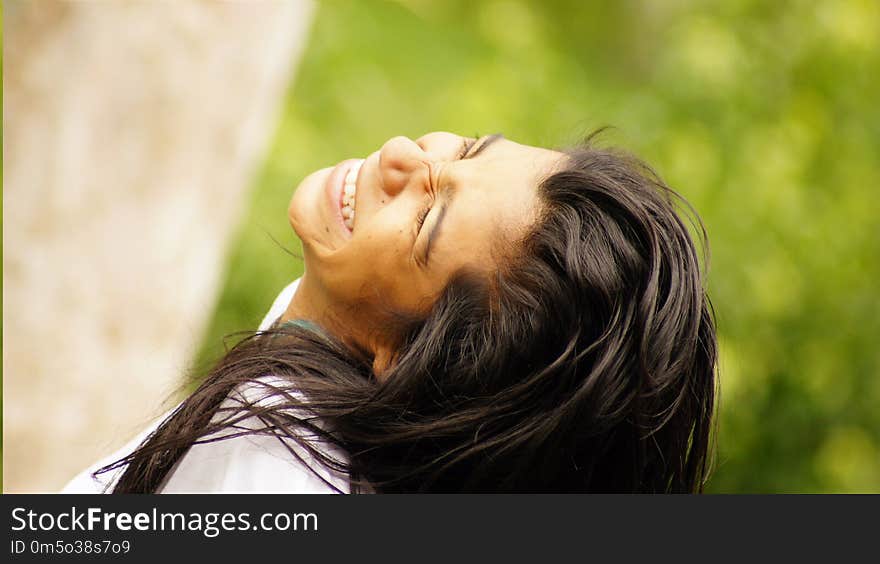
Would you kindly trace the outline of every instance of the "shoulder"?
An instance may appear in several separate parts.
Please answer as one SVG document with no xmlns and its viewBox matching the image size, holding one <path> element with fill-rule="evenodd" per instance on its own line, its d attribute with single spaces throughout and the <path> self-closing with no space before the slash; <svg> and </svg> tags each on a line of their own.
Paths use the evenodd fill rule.
<svg viewBox="0 0 880 564">
<path fill-rule="evenodd" d="M 161 492 L 244 492 L 331 493 L 350 491 L 347 479 L 331 473 L 294 440 L 270 433 L 229 437 L 207 437 L 208 442 L 193 445 L 173 469 L 162 488 Z M 173 411 L 161 417 L 121 449 L 94 464 L 76 476 L 63 488 L 62 493 L 103 493 L 112 489 L 124 468 L 94 475 L 97 470 L 130 455 Z M 225 403 L 226 407 L 244 404 L 273 405 L 272 392 L 281 389 L 289 390 L 289 386 L 275 377 L 266 377 L 233 391 Z M 298 278 L 286 286 L 276 298 L 258 330 L 266 330 L 285 311 L 299 284 Z M 346 455 L 315 437 L 306 437 L 325 454 L 341 462 L 347 462 Z M 266 424 L 255 417 L 248 417 L 239 424 L 242 428 L 255 429 Z"/>
<path fill-rule="evenodd" d="M 288 437 L 270 433 L 232 436 L 223 436 L 245 430 L 258 430 L 266 427 L 266 423 L 251 415 L 238 423 L 235 430 L 222 434 L 205 437 L 205 441 L 191 446 L 171 472 L 159 492 L 161 493 L 350 493 L 350 486 L 346 477 L 335 473 L 325 467 L 297 442 Z M 99 461 L 76 476 L 63 488 L 62 493 L 103 493 L 111 491 L 124 468 L 114 470 L 95 476 L 97 470 L 125 457 L 136 449 L 172 412 L 169 412 L 146 429 L 121 449 Z M 273 377 L 267 377 L 236 389 L 224 403 L 223 408 L 248 404 L 267 407 L 278 401 L 268 392 L 288 388 L 281 380 Z M 342 463 L 348 462 L 346 454 L 316 437 L 303 435 L 304 431 L 296 431 L 324 454 Z"/>
<path fill-rule="evenodd" d="M 177 465 L 161 489 L 162 493 L 349 493 L 349 483 L 341 477 L 332 475 L 311 458 L 306 451 L 292 441 L 266 435 L 252 435 L 232 438 L 214 442 L 194 445 Z"/>
<path fill-rule="evenodd" d="M 328 470 L 294 439 L 273 432 L 235 436 L 230 438 L 220 435 L 205 437 L 209 441 L 193 445 L 172 472 L 162 489 L 162 493 L 198 492 L 257 493 L 348 493 L 350 488 L 347 478 Z M 270 392 L 289 388 L 277 378 L 265 377 L 258 381 L 236 389 L 222 407 L 249 405 L 269 407 L 280 400 Z M 297 430 L 297 435 L 308 440 L 325 455 L 342 463 L 347 462 L 347 455 L 316 437 L 305 435 L 305 431 Z M 236 429 L 227 433 L 267 428 L 267 423 L 251 415 L 235 425 Z"/>
</svg>

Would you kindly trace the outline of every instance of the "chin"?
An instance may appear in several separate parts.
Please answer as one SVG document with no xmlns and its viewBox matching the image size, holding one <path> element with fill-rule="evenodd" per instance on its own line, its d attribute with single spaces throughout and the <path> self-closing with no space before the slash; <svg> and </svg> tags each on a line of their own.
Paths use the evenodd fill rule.
<svg viewBox="0 0 880 564">
<path fill-rule="evenodd" d="M 302 231 L 303 227 L 301 221 L 302 217 L 300 213 L 301 203 L 300 191 L 298 189 L 294 194 L 288 206 L 287 212 L 289 224 L 299 238 L 302 239 L 303 235 Z"/>
<path fill-rule="evenodd" d="M 327 177 L 332 169 L 326 168 L 315 172 L 303 179 L 294 191 L 288 206 L 287 214 L 290 225 L 302 243 L 304 252 L 311 248 L 316 240 L 321 242 L 325 234 L 321 232 L 322 218 L 321 207 L 325 193 L 323 187 Z"/>
</svg>

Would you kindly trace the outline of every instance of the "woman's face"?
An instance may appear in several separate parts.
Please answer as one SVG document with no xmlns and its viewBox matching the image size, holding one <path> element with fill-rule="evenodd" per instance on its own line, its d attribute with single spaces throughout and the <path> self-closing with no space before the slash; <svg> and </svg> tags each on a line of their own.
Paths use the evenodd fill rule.
<svg viewBox="0 0 880 564">
<path fill-rule="evenodd" d="M 464 267 L 488 272 L 498 267 L 494 250 L 505 241 L 515 240 L 537 217 L 540 205 L 535 193 L 538 184 L 561 159 L 562 153 L 518 144 L 497 136 L 474 139 L 437 131 L 414 141 L 404 137 L 394 137 L 365 159 L 351 159 L 311 174 L 297 187 L 289 207 L 289 221 L 303 243 L 305 271 L 301 284 L 285 316 L 311 319 L 340 336 L 350 338 L 376 356 L 378 367 L 390 360 L 388 349 L 397 336 L 387 334 L 385 313 L 391 310 L 417 314 L 426 312 L 445 287 L 452 274 Z"/>
</svg>

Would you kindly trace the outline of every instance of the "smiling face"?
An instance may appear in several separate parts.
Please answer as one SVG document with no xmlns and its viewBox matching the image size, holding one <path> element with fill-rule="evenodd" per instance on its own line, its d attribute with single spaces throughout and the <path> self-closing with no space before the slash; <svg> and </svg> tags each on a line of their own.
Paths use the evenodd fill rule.
<svg viewBox="0 0 880 564">
<path fill-rule="evenodd" d="M 443 290 L 451 276 L 463 268 L 488 272 L 498 268 L 495 249 L 523 233 L 536 219 L 541 208 L 536 193 L 539 182 L 561 161 L 562 153 L 517 144 L 498 136 L 476 139 L 441 132 L 428 134 L 414 141 L 404 137 L 394 137 L 364 160 L 350 160 L 312 174 L 299 185 L 289 206 L 289 221 L 304 244 L 305 274 L 284 318 L 310 318 L 342 338 L 350 339 L 376 357 L 375 367 L 388 363 L 397 336 L 374 328 L 386 326 L 388 309 L 413 314 L 424 314 Z"/>
</svg>

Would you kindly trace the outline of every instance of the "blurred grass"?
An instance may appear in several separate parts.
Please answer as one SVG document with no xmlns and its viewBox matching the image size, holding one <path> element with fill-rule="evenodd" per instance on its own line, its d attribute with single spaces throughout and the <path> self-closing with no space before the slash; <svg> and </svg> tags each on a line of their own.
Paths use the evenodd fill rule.
<svg viewBox="0 0 880 564">
<path fill-rule="evenodd" d="M 500 132 L 522 143 L 552 146 L 567 145 L 598 126 L 610 124 L 617 128 L 607 140 L 626 146 L 646 159 L 697 208 L 707 226 L 711 243 L 710 291 L 718 314 L 722 388 L 717 469 L 708 489 L 715 492 L 880 492 L 880 210 L 880 80 L 880 4 L 873 0 L 818 2 L 728 0 L 723 2 L 433 2 L 416 0 L 395 2 L 323 2 L 268 157 L 256 183 L 251 206 L 229 258 L 227 279 L 199 357 L 202 362 L 220 353 L 222 335 L 255 327 L 282 286 L 300 274 L 301 265 L 272 242 L 273 237 L 295 252 L 300 248 L 286 222 L 286 207 L 294 186 L 309 172 L 351 156 L 365 156 L 394 134 L 414 137 L 436 129 L 470 134 Z"/>
</svg>

